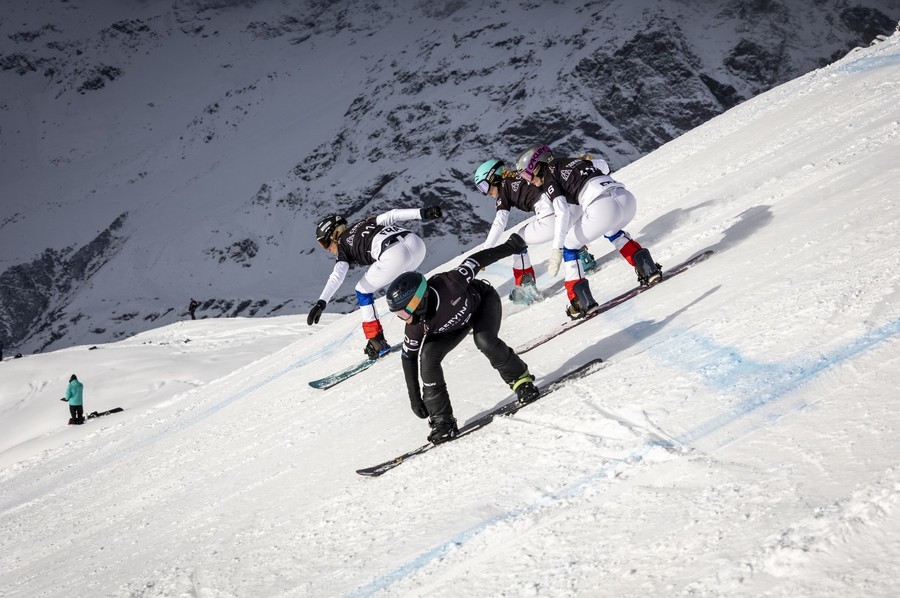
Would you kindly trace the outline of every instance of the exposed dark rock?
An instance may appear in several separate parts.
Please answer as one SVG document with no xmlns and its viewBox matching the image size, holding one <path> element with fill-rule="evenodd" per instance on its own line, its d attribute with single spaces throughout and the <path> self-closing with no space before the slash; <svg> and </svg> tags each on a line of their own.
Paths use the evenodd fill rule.
<svg viewBox="0 0 900 598">
<path fill-rule="evenodd" d="M 59 251 L 47 249 L 36 259 L 28 263 L 12 266 L 0 274 L 0 340 L 11 345 L 22 345 L 28 338 L 41 332 L 53 330 L 42 346 L 47 346 L 65 335 L 65 325 L 53 329 L 53 325 L 64 317 L 64 308 L 70 297 L 113 257 L 118 251 L 125 239 L 118 234 L 128 215 L 124 212 L 103 231 L 89 243 L 74 251 L 70 249 Z"/>
<path fill-rule="evenodd" d="M 205 254 L 215 257 L 219 264 L 229 260 L 240 264 L 244 267 L 250 267 L 252 259 L 257 255 L 259 248 L 257 243 L 252 239 L 247 238 L 230 244 L 223 248 L 211 248 L 204 251 Z"/>
<path fill-rule="evenodd" d="M 85 80 L 78 86 L 77 91 L 82 94 L 88 91 L 98 90 L 105 87 L 107 81 L 113 81 L 123 74 L 122 70 L 116 67 L 108 65 L 102 65 L 92 69 L 92 76 Z"/>
</svg>

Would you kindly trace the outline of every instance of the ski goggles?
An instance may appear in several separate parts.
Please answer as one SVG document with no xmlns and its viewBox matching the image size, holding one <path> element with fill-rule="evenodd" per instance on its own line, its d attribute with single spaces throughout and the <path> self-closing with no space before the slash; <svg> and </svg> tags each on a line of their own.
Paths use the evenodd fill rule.
<svg viewBox="0 0 900 598">
<path fill-rule="evenodd" d="M 490 171 L 486 175 L 482 180 L 476 183 L 476 187 L 482 194 L 487 195 L 489 192 L 491 184 L 490 182 L 494 176 L 501 177 L 500 171 L 502 171 L 503 165 L 499 163 Z"/>
<path fill-rule="evenodd" d="M 538 162 L 530 173 L 528 170 L 519 171 L 518 176 L 527 182 L 532 184 L 534 177 L 542 177 L 543 173 L 544 163 Z"/>
</svg>

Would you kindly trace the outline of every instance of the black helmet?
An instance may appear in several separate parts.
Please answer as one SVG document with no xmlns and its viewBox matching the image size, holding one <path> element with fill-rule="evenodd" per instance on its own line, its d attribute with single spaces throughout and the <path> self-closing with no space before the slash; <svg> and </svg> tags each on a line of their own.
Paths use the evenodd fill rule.
<svg viewBox="0 0 900 598">
<path fill-rule="evenodd" d="M 329 215 L 326 218 L 319 222 L 316 228 L 316 239 L 322 247 L 326 248 L 330 245 L 333 233 L 338 226 L 346 225 L 347 221 L 343 217 L 336 215 Z"/>
<path fill-rule="evenodd" d="M 413 315 L 415 321 L 419 321 L 424 313 L 426 308 L 425 294 L 427 290 L 427 282 L 424 276 L 417 272 L 406 272 L 397 277 L 389 286 L 386 293 L 386 299 L 389 310 L 393 312 L 404 310 Z"/>
</svg>

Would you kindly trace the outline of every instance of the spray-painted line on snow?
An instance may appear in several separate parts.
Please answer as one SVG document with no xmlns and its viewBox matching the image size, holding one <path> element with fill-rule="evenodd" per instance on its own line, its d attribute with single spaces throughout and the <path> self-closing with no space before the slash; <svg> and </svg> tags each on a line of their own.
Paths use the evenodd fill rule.
<svg viewBox="0 0 900 598">
<path fill-rule="evenodd" d="M 885 67 L 893 67 L 900 63 L 900 55 L 894 54 L 889 55 L 871 55 L 860 58 L 843 65 L 836 67 L 835 70 L 839 72 L 858 73 Z"/>
<path fill-rule="evenodd" d="M 335 349 L 344 346 L 346 342 L 357 330 L 353 330 L 334 342 L 328 344 L 312 354 L 293 363 L 250 386 L 204 408 L 188 417 L 175 418 L 171 423 L 150 436 L 125 447 L 118 448 L 110 454 L 101 456 L 98 461 L 105 466 L 150 445 L 172 434 L 180 432 L 214 414 L 226 407 L 252 394 L 298 368 L 316 361 Z M 89 467 L 93 461 L 80 461 L 77 468 L 71 468 L 63 474 L 67 478 L 55 478 L 51 484 L 43 484 L 16 498 L 0 505 L 0 513 L 17 508 L 32 501 L 42 495 L 51 487 L 58 487 L 68 482 L 84 479 L 85 475 L 83 469 Z M 214 384 L 254 365 L 250 365 L 209 384 Z"/>
<path fill-rule="evenodd" d="M 685 343 L 696 343 L 698 350 L 707 352 L 707 364 L 698 371 L 708 385 L 732 396 L 747 397 L 721 414 L 681 435 L 678 440 L 685 444 L 691 444 L 760 409 L 777 401 L 837 364 L 847 361 L 900 334 L 900 318 L 859 337 L 847 345 L 834 350 L 829 353 L 811 358 L 807 364 L 767 363 L 746 359 L 735 349 L 728 347 L 715 347 L 710 340 L 695 336 L 680 335 L 678 354 L 685 355 Z M 679 360 L 674 353 L 660 352 L 657 347 L 654 354 L 676 365 L 685 366 L 684 360 Z"/>
<path fill-rule="evenodd" d="M 219 401 L 205 407 L 188 417 L 180 417 L 173 420 L 172 424 L 150 437 L 117 453 L 114 457 L 120 457 L 151 444 L 168 435 L 182 431 L 190 427 L 238 401 L 245 398 L 289 373 L 299 368 L 314 362 L 332 351 L 345 345 L 347 341 L 356 331 L 349 331 L 345 336 L 321 348 L 312 354 L 289 365 L 246 388 Z"/>
<path fill-rule="evenodd" d="M 675 440 L 680 444 L 689 444 L 713 433 L 732 422 L 782 398 L 830 368 L 853 358 L 900 334 L 899 318 L 822 357 L 805 366 L 771 365 L 744 359 L 736 349 L 729 347 L 713 347 L 711 341 L 695 336 L 693 341 L 711 348 L 723 358 L 718 364 L 714 363 L 700 370 L 708 382 L 725 390 L 756 393 L 730 410 L 684 433 Z M 598 470 L 554 493 L 546 495 L 538 502 L 493 517 L 456 535 L 448 541 L 416 557 L 410 562 L 395 569 L 352 592 L 349 596 L 369 596 L 388 588 L 421 569 L 436 559 L 456 550 L 492 526 L 523 517 L 551 506 L 567 498 L 578 495 L 599 482 L 615 476 L 641 462 L 654 449 L 667 447 L 654 438 L 638 446 L 623 460 L 607 462 Z"/>
</svg>

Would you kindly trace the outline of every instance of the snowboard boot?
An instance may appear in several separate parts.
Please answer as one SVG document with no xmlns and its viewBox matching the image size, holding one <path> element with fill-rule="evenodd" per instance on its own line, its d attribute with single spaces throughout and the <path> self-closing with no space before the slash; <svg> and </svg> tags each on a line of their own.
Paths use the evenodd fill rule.
<svg viewBox="0 0 900 598">
<path fill-rule="evenodd" d="M 383 331 L 379 331 L 375 337 L 368 339 L 367 343 L 364 349 L 365 353 L 370 360 L 375 360 L 391 351 L 391 345 L 386 340 L 384 336 Z"/>
<path fill-rule="evenodd" d="M 579 253 L 579 259 L 581 262 L 582 269 L 585 274 L 589 273 L 593 271 L 597 268 L 597 264 L 594 257 L 588 250 L 588 246 L 583 246 Z"/>
<path fill-rule="evenodd" d="M 633 257 L 634 261 L 634 267 L 637 274 L 639 284 L 642 286 L 648 286 L 659 282 L 662 278 L 662 270 L 660 265 L 653 260 L 648 249 L 643 248 L 634 253 Z"/>
<path fill-rule="evenodd" d="M 432 444 L 437 445 L 452 440 L 458 436 L 459 432 L 455 418 L 452 417 L 448 419 L 430 420 L 429 423 L 432 429 L 427 439 Z"/>
<path fill-rule="evenodd" d="M 585 316 L 584 311 L 581 306 L 576 296 L 570 300 L 570 304 L 566 306 L 565 310 L 568 317 L 572 320 L 576 320 Z"/>
<path fill-rule="evenodd" d="M 578 299 L 579 304 L 582 308 L 585 316 L 591 314 L 599 309 L 597 302 L 594 299 L 590 290 L 589 283 L 586 279 L 581 279 L 573 285 L 572 289 Z"/>
<path fill-rule="evenodd" d="M 511 388 L 516 392 L 517 400 L 520 405 L 524 405 L 536 401 L 540 396 L 540 391 L 534 384 L 534 377 L 526 370 L 516 381 L 511 384 Z"/>
<path fill-rule="evenodd" d="M 509 298 L 512 303 L 525 305 L 529 305 L 536 301 L 539 295 L 534 278 L 531 274 L 524 274 L 521 279 L 521 285 L 515 287 L 510 291 Z"/>
<path fill-rule="evenodd" d="M 566 314 L 570 319 L 575 320 L 585 317 L 597 311 L 599 307 L 591 294 L 588 281 L 585 279 L 581 279 L 572 287 L 576 297 L 570 298 L 570 303 L 566 308 Z"/>
</svg>

